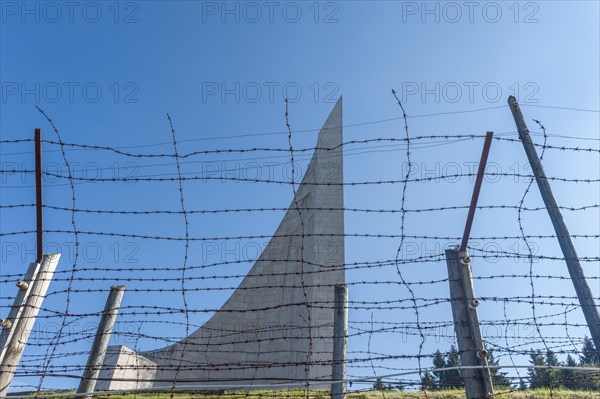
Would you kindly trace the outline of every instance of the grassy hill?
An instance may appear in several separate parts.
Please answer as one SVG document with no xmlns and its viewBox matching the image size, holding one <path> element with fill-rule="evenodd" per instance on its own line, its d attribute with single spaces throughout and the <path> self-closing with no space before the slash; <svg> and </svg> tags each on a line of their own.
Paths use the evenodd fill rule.
<svg viewBox="0 0 600 399">
<path fill-rule="evenodd" d="M 163 393 L 144 393 L 117 395 L 99 395 L 94 398 L 114 399 L 231 399 L 329 399 L 329 391 L 308 391 L 295 390 L 293 391 L 263 391 L 241 392 L 229 392 L 217 394 L 201 393 Z M 347 394 L 347 399 L 465 399 L 464 391 L 460 390 L 443 390 L 445 391 L 422 392 L 373 391 L 353 392 Z M 550 391 L 546 389 L 515 391 L 514 392 L 502 391 L 496 392 L 497 398 L 508 399 L 600 399 L 600 392 L 557 390 Z M 73 395 L 73 391 L 60 393 Z M 47 392 L 44 394 L 57 394 L 57 392 Z M 25 392 L 17 395 L 27 395 Z"/>
</svg>

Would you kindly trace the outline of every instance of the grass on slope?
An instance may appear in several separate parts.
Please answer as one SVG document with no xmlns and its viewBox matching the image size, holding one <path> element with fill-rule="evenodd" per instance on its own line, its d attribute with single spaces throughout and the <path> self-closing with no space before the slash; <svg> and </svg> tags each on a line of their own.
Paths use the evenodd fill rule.
<svg viewBox="0 0 600 399">
<path fill-rule="evenodd" d="M 262 391 L 240 392 L 229 392 L 217 394 L 205 393 L 176 393 L 172 395 L 168 392 L 115 395 L 100 395 L 93 397 L 100 399 L 326 399 L 330 398 L 328 391 L 313 391 L 293 390 L 291 391 Z M 351 392 L 346 395 L 347 399 L 465 399 L 465 394 L 463 390 L 445 390 L 443 391 L 416 392 L 380 391 Z M 499 399 L 600 399 L 600 392 L 580 391 L 572 391 L 560 389 L 551 391 L 545 389 L 535 389 L 537 390 L 515 391 L 498 390 L 496 394 Z M 73 394 L 73 391 L 61 393 Z"/>
</svg>

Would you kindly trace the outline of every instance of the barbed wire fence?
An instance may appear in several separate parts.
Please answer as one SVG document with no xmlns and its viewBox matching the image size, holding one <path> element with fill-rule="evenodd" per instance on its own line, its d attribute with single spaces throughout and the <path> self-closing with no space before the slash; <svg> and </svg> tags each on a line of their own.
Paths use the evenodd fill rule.
<svg viewBox="0 0 600 399">
<path fill-rule="evenodd" d="M 350 290 L 347 363 L 350 391 L 378 390 L 433 390 L 460 385 L 460 367 L 450 306 L 444 250 L 458 243 L 476 170 L 455 161 L 480 145 L 484 134 L 409 134 L 406 112 L 399 120 L 402 124 L 396 137 L 367 137 L 342 142 L 349 178 L 337 183 L 302 182 L 309 185 L 343 185 L 349 205 L 342 208 L 314 208 L 293 202 L 302 224 L 299 234 L 272 235 L 288 201 L 270 201 L 295 195 L 306 163 L 319 146 L 294 146 L 293 122 L 286 102 L 284 142 L 279 146 L 213 148 L 184 150 L 194 143 L 178 141 L 170 114 L 168 120 L 173 151 L 164 152 L 63 141 L 58 126 L 40 109 L 57 138 L 43 140 L 46 154 L 59 156 L 45 167 L 45 253 L 63 253 L 20 362 L 12 389 L 40 392 L 73 388 L 81 378 L 102 310 L 102 304 L 112 284 L 128 285 L 112 334 L 113 343 L 146 350 L 185 342 L 175 373 L 199 370 L 253 370 L 259 367 L 313 366 L 310 359 L 319 348 L 310 328 L 295 332 L 309 341 L 308 351 L 298 351 L 298 362 L 266 365 L 248 359 L 223 365 L 190 362 L 183 357 L 184 351 L 219 352 L 219 345 L 182 340 L 216 313 L 234 290 L 298 288 L 279 284 L 244 287 L 238 286 L 272 237 L 299 237 L 302 241 L 318 235 L 304 231 L 303 211 L 344 211 L 348 228 L 342 235 L 346 243 L 345 281 Z M 589 361 L 589 333 L 569 276 L 546 213 L 532 186 L 533 176 L 526 162 L 514 164 L 521 142 L 514 131 L 494 135 L 494 143 L 502 157 L 484 171 L 484 203 L 477 205 L 478 220 L 468 248 L 473 264 L 473 278 L 480 303 L 480 325 L 486 346 L 494 354 L 489 366 L 500 381 L 496 396 L 529 386 L 570 387 L 590 391 L 599 390 L 599 365 Z M 35 229 L 27 227 L 35 204 L 26 199 L 35 170 L 26 166 L 33 138 L 1 140 L 3 160 L 10 155 L 21 159 L 2 163 L 2 268 L 0 279 L 3 314 L 13 301 L 14 284 L 23 279 L 24 264 L 30 260 Z M 560 205 L 572 225 L 586 275 L 596 297 L 600 299 L 599 234 L 597 222 L 600 206 L 597 195 L 600 177 L 595 170 L 577 168 L 547 178 L 571 202 Z M 540 122 L 543 143 L 535 143 L 550 166 L 575 158 L 598 164 L 600 144 L 578 146 L 581 137 L 548 134 Z M 306 289 L 335 287 L 319 282 L 320 268 L 300 268 L 304 300 L 293 305 L 334 311 L 331 301 L 308 300 Z M 260 326 L 244 331 L 214 331 L 236 337 L 237 342 L 269 342 L 274 327 Z M 306 397 L 311 395 L 309 378 L 290 384 L 256 385 L 251 381 L 221 381 L 221 386 L 276 388 L 304 387 Z M 384 159 L 367 168 L 351 160 L 374 153 Z M 239 312 L 263 312 L 283 305 L 274 304 L 235 310 Z M 394 166 L 383 154 L 400 151 Z M 242 359 L 258 358 L 257 352 L 239 353 Z M 263 392 L 242 392 L 239 396 L 270 396 Z M 291 273 L 282 270 L 265 277 L 283 277 Z M 204 388 L 207 381 L 197 380 L 190 387 Z M 178 390 L 175 382 L 166 388 L 172 395 Z M 308 266 L 302 244 L 300 263 Z M 470 150 L 458 152 L 454 144 Z"/>
</svg>

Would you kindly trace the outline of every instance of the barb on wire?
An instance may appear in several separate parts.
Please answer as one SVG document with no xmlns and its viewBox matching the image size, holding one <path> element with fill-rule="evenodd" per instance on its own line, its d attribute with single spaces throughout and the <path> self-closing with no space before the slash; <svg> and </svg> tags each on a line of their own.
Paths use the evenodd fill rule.
<svg viewBox="0 0 600 399">
<path fill-rule="evenodd" d="M 71 269 L 71 278 L 68 283 L 65 309 L 57 332 L 47 349 L 46 354 L 46 358 L 44 361 L 44 370 L 48 369 L 67 323 L 71 302 L 71 292 L 74 279 L 77 269 L 77 263 L 79 256 L 79 237 L 76 220 L 76 214 L 74 210 L 71 214 L 71 224 L 73 229 L 73 233 L 75 241 L 74 250 L 74 260 Z M 60 146 L 62 159 L 67 169 L 71 194 L 71 201 L 73 209 L 77 207 L 76 198 L 76 194 L 70 165 L 64 149 L 63 141 L 59 132 L 53 121 L 50 118 L 41 108 L 36 106 L 36 108 L 44 117 L 51 126 L 57 137 Z M 41 391 L 45 377 L 42 373 L 37 388 L 37 394 Z"/>
<path fill-rule="evenodd" d="M 445 248 L 461 239 L 444 226 L 468 206 L 451 198 L 476 175 L 470 170 L 430 170 L 426 160 L 419 175 L 420 150 L 480 139 L 482 134 L 412 135 L 403 102 L 391 91 L 402 115 L 391 120 L 402 122 L 403 137 L 378 137 L 378 132 L 331 147 L 294 145 L 301 131 L 292 128 L 289 100 L 285 102 L 285 145 L 195 146 L 177 136 L 171 116 L 167 114 L 171 136 L 171 151 L 143 149 L 154 144 L 127 147 L 65 142 L 51 119 L 39 108 L 58 138 L 43 142 L 61 157 L 67 170 L 44 169 L 50 192 L 44 205 L 49 219 L 44 231 L 50 243 L 62 251 L 67 266 L 56 271 L 17 371 L 17 389 L 34 388 L 38 396 L 55 386 L 70 386 L 81 377 L 101 312 L 96 305 L 113 284 L 127 284 L 127 305 L 121 307 L 110 340 L 151 359 L 154 347 L 170 347 L 170 360 L 153 379 L 142 356 L 125 365 L 105 364 L 105 372 L 127 372 L 121 383 L 150 384 L 172 396 L 185 389 L 227 389 L 230 397 L 271 399 L 270 392 L 251 389 L 302 389 L 305 397 L 315 399 L 328 395 L 312 387 L 332 384 L 331 375 L 316 375 L 312 370 L 326 370 L 333 364 L 325 342 L 331 342 L 332 321 L 319 316 L 333 311 L 334 303 L 328 294 L 335 287 L 327 277 L 332 269 L 345 269 L 346 283 L 353 293 L 348 303 L 348 382 L 356 393 L 377 390 L 384 399 L 392 389 L 420 390 L 453 388 L 465 367 L 436 367 L 452 363 L 461 352 L 451 349 L 456 340 L 447 289 L 452 280 L 444 273 Z M 469 243 L 469 254 L 480 264 L 473 281 L 478 287 L 482 336 L 493 357 L 489 363 L 499 397 L 510 395 L 520 383 L 528 389 L 552 380 L 591 394 L 597 388 L 598 373 L 578 298 L 570 292 L 571 276 L 553 265 L 566 260 L 551 244 L 557 237 L 540 223 L 527 225 L 527 220 L 545 216 L 546 207 L 528 203 L 534 175 L 511 168 L 486 170 L 485 177 L 499 183 L 487 203 L 477 206 L 492 223 L 481 224 Z M 34 205 L 7 183 L 12 174 L 18 174 L 24 188 L 31 172 L 26 163 L 2 164 L 2 200 L 0 302 L 13 301 L 14 287 L 23 278 L 19 266 L 27 262 L 34 231 L 24 221 Z M 586 222 L 572 236 L 582 247 L 581 261 L 591 272 L 600 261 L 597 245 L 600 231 L 588 222 L 600 212 L 600 203 L 588 194 L 600 181 L 596 174 L 583 170 L 548 178 L 575 194 L 559 208 Z M 345 150 L 344 163 L 348 155 L 404 151 L 406 169 L 399 178 L 361 173 L 343 181 L 317 179 L 300 165 L 311 155 L 327 161 L 332 149 Z M 278 165 L 289 165 L 288 176 L 200 173 L 194 165 L 219 158 L 277 159 Z M 193 199 L 192 183 L 246 183 L 261 201 L 236 208 L 234 195 L 205 204 Z M 140 160 L 148 172 L 136 176 L 75 174 L 76 151 L 88 159 Z M 537 120 L 543 142 L 535 144 L 546 155 L 596 158 L 599 148 L 577 146 L 578 137 L 548 134 Z M 351 206 L 323 206 L 305 195 L 305 185 L 320 193 L 322 187 L 354 188 Z M 297 322 L 231 324 L 211 323 L 219 313 L 246 321 L 273 310 Z M 127 189 L 168 191 L 176 185 L 177 205 L 151 202 L 153 198 L 119 195 Z M 344 212 L 347 229 L 335 234 L 310 229 L 330 212 Z M 329 238 L 345 242 L 346 261 L 334 261 L 337 248 L 322 248 L 314 243 Z M 292 218 L 295 228 L 270 234 L 270 223 L 283 213 Z M 521 144 L 513 131 L 494 136 L 498 143 L 510 149 Z M 284 207 L 270 191 L 289 188 L 293 197 L 290 207 Z M 260 297 L 296 291 L 287 303 L 273 303 Z M 33 139 L 0 140 L 7 149 L 26 147 Z M 385 204 L 387 194 L 400 189 L 399 205 Z M 254 274 L 247 271 L 258 260 L 273 266 Z M 273 372 L 300 371 L 288 379 L 268 378 Z M 286 251 L 266 251 L 265 243 L 287 244 Z M 388 221 L 399 216 L 399 231 L 388 230 Z M 221 307 L 232 291 L 241 299 Z M 589 272 L 587 280 L 600 283 L 600 275 Z M 548 142 L 550 137 L 565 140 L 563 146 Z M 19 148 L 6 156 L 30 155 Z M 525 180 L 524 194 L 512 189 Z M 78 397 L 70 393 L 55 393 L 56 397 Z M 142 397 L 146 389 L 127 391 Z M 90 201 L 90 193 L 107 200 Z M 182 260 L 170 255 L 183 251 Z M 124 170 L 118 166 L 99 170 Z M 67 205 L 60 201 L 69 192 Z M 287 390 L 276 395 L 287 398 Z M 96 396 L 113 396 L 113 391 Z M 120 202 L 109 197 L 118 194 Z"/>
</svg>

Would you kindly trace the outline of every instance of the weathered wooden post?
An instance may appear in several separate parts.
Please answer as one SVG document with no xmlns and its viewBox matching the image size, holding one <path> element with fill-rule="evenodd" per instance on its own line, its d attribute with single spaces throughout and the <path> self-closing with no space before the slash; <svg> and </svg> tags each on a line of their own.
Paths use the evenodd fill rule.
<svg viewBox="0 0 600 399">
<path fill-rule="evenodd" d="M 331 399 L 345 399 L 346 384 L 344 381 L 346 377 L 347 349 L 348 325 L 348 309 L 347 305 L 348 297 L 348 290 L 346 285 L 336 285 L 334 288 L 334 324 L 333 347 L 332 380 L 334 381 L 331 386 Z"/>
<path fill-rule="evenodd" d="M 125 286 L 121 285 L 119 286 L 112 286 L 96 333 L 84 372 L 77 391 L 78 394 L 94 392 L 95 387 L 100 370 L 104 361 L 110 338 L 124 292 Z"/>
</svg>

